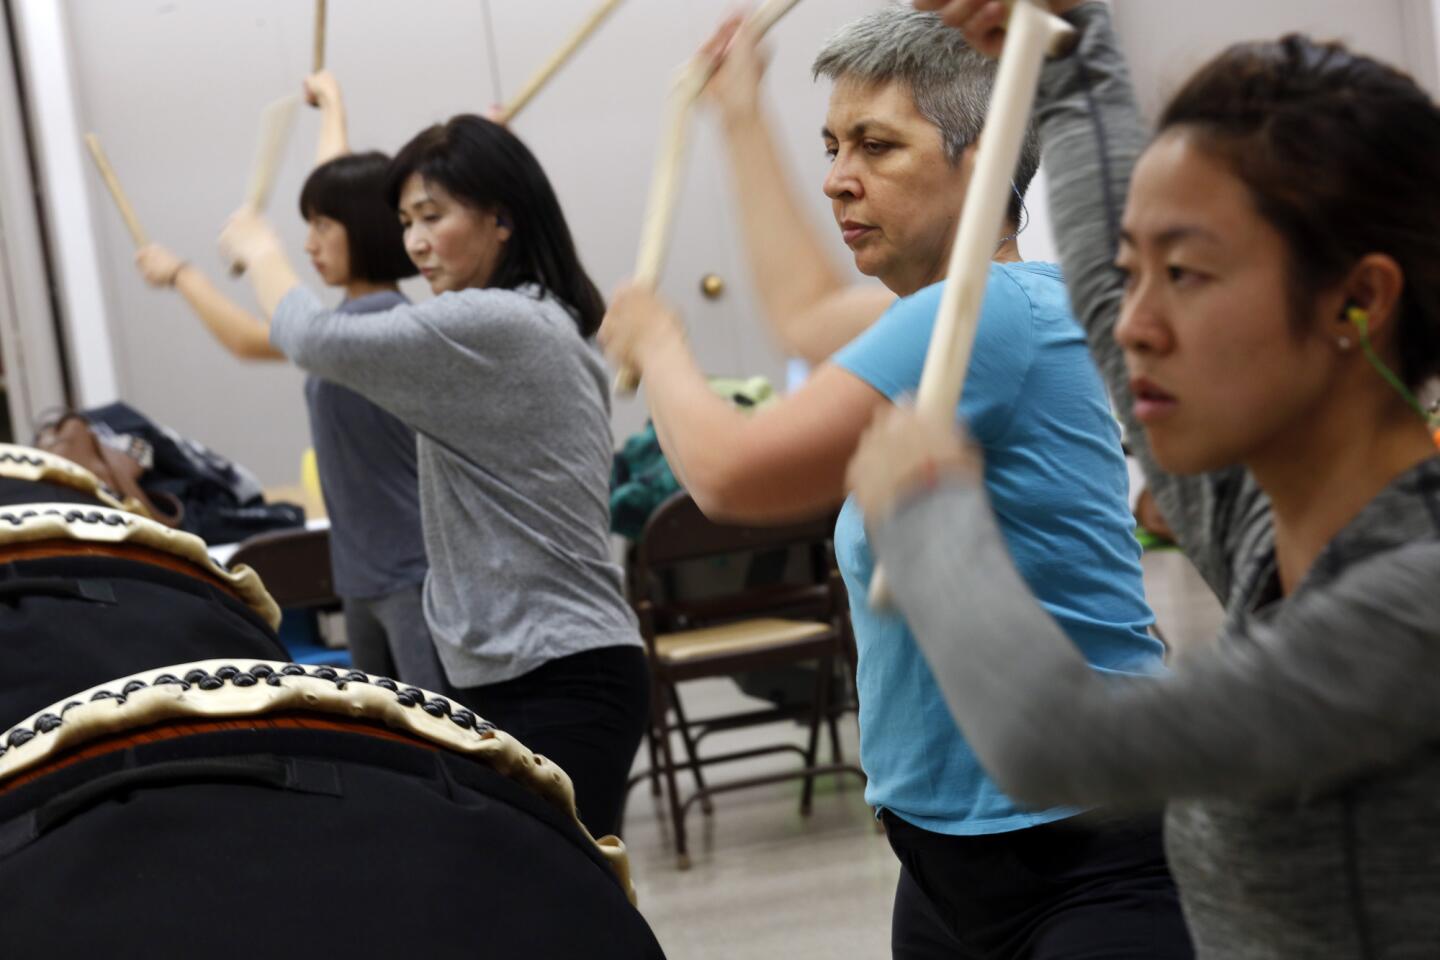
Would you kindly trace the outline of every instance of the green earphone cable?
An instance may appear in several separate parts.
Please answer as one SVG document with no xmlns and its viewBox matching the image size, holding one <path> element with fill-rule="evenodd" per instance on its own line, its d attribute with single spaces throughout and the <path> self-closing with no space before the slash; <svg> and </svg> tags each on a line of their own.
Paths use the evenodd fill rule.
<svg viewBox="0 0 1440 960">
<path fill-rule="evenodd" d="M 1346 317 L 1357 329 L 1362 350 L 1367 359 L 1377 371 L 1405 400 L 1427 425 L 1433 427 L 1432 419 L 1416 397 L 1400 379 L 1375 353 L 1368 334 L 1368 312 L 1361 308 L 1352 306 L 1346 312 Z"/>
</svg>

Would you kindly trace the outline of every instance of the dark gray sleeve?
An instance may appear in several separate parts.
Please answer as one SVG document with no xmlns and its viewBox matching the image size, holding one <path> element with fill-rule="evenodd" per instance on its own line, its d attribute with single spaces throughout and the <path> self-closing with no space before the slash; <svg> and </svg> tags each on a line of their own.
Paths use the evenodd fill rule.
<svg viewBox="0 0 1440 960">
<path fill-rule="evenodd" d="M 1067 15 L 1082 33 L 1078 47 L 1065 57 L 1048 62 L 1043 70 L 1036 107 L 1057 243 L 1075 314 L 1085 329 L 1093 356 L 1106 382 L 1130 446 L 1144 470 L 1147 483 L 1179 543 L 1223 603 L 1230 593 L 1234 558 L 1248 550 L 1268 526 L 1268 502 L 1241 467 L 1206 476 L 1180 477 L 1165 473 L 1153 460 L 1142 426 L 1134 419 L 1123 354 L 1112 337 L 1123 294 L 1122 278 L 1114 268 L 1120 224 L 1133 168 L 1150 135 L 1138 112 L 1129 74 L 1114 34 L 1107 4 L 1090 2 Z"/>
<path fill-rule="evenodd" d="M 1355 566 L 1322 590 L 1295 596 L 1275 623 L 1224 637 L 1176 664 L 1171 674 L 1152 678 L 1101 674 L 1093 669 L 1034 598 L 1014 567 L 981 487 L 955 482 L 905 505 L 870 536 L 899 607 L 916 636 L 956 720 L 989 773 L 1011 796 L 1036 805 L 1150 804 L 1177 796 L 1296 794 L 1321 789 L 1340 778 L 1402 758 L 1440 737 L 1440 702 L 1429 679 L 1440 675 L 1440 545 L 1433 541 L 1408 546 Z"/>
</svg>

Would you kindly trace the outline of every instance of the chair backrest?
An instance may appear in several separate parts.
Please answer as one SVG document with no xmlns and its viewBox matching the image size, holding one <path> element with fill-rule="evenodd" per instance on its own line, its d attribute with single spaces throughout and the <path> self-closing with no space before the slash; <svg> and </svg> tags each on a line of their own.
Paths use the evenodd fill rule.
<svg viewBox="0 0 1440 960">
<path fill-rule="evenodd" d="M 833 532 L 834 514 L 804 522 L 773 526 L 749 526 L 722 524 L 707 519 L 689 495 L 681 492 L 668 499 L 653 512 L 639 538 L 636 550 L 638 561 L 648 567 L 660 567 L 712 555 L 776 548 L 799 544 L 828 542 Z"/>
<path fill-rule="evenodd" d="M 630 597 L 646 633 L 694 627 L 759 615 L 794 616 L 830 619 L 843 615 L 845 604 L 844 588 L 834 564 L 831 544 L 834 516 L 775 526 L 749 526 L 718 523 L 707 519 L 687 493 L 679 493 L 666 501 L 652 513 L 632 551 L 628 568 Z M 677 597 L 672 572 L 686 562 L 733 555 L 785 551 L 798 547 L 805 550 L 807 571 L 799 581 L 747 583 L 700 600 Z"/>
<path fill-rule="evenodd" d="M 334 589 L 330 560 L 328 530 L 301 530 L 272 531 L 252 537 L 240 545 L 229 561 L 231 568 L 243 563 L 255 570 L 279 606 L 283 608 L 299 608 L 332 606 L 338 602 Z"/>
</svg>

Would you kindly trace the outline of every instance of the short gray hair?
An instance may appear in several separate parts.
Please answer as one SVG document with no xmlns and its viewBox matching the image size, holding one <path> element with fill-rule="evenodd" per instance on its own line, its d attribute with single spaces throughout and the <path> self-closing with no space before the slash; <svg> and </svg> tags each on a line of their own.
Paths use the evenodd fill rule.
<svg viewBox="0 0 1440 960">
<path fill-rule="evenodd" d="M 811 67 L 815 78 L 851 79 L 870 84 L 901 83 L 910 89 L 918 113 L 939 129 L 950 164 L 959 164 L 965 148 L 974 143 L 982 131 L 996 74 L 996 63 L 969 47 L 959 31 L 943 25 L 938 15 L 891 3 L 845 26 L 827 40 Z M 1008 210 L 1011 221 L 1019 222 L 1023 197 L 1038 169 L 1041 151 L 1034 122 L 1030 122 L 1013 182 L 1018 195 L 1011 197 Z"/>
</svg>

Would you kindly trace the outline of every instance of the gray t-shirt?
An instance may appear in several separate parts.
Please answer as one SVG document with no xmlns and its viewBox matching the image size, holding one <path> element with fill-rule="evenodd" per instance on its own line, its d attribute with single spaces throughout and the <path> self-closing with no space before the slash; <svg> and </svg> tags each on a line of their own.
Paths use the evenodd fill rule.
<svg viewBox="0 0 1440 960">
<path fill-rule="evenodd" d="M 331 526 L 329 540 L 335 593 L 346 599 L 376 598 L 424 582 L 427 566 L 420 517 L 415 430 L 350 389 L 312 375 L 306 379 L 305 392 L 322 491 Z M 385 291 L 345 301 L 335 312 L 351 315 L 384 311 L 408 303 L 399 292 Z"/>
<path fill-rule="evenodd" d="M 519 290 L 471 289 L 378 313 L 341 316 L 325 309 L 311 291 L 296 287 L 280 302 L 271 327 L 271 342 L 302 368 L 370 399 L 416 429 L 422 522 L 430 569 L 424 592 L 427 619 L 451 684 L 466 687 L 501 682 L 524 674 L 551 660 L 592 649 L 640 643 L 634 616 L 623 596 L 621 568 L 611 559 L 608 538 L 608 474 L 612 451 L 607 378 L 603 363 L 562 303 L 532 287 Z"/>
</svg>

